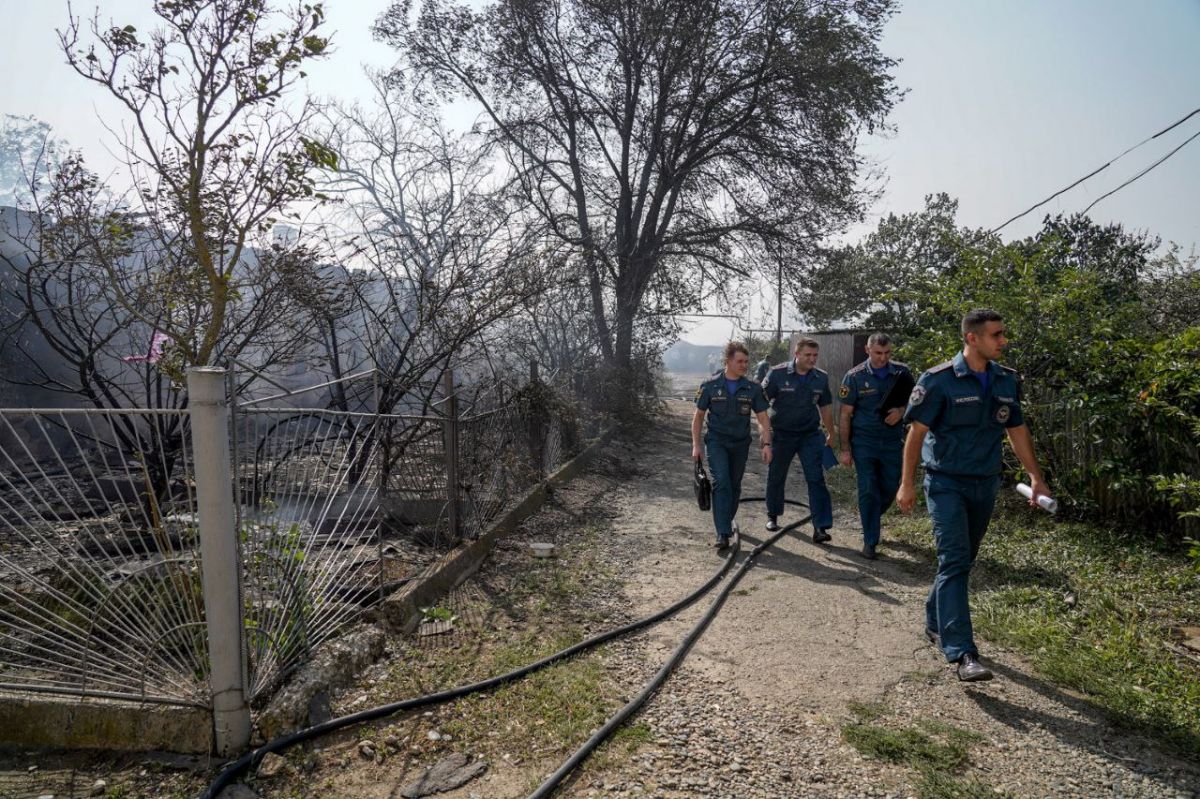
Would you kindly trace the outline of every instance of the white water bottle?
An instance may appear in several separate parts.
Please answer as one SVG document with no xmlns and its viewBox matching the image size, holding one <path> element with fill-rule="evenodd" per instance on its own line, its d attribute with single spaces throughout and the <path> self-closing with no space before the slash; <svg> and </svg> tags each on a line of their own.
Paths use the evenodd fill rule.
<svg viewBox="0 0 1200 799">
<path fill-rule="evenodd" d="M 1056 500 L 1048 496 L 1042 495 L 1037 498 L 1038 506 L 1051 513 L 1057 513 L 1058 504 Z M 1027 499 L 1031 498 L 1033 493 L 1030 485 L 1022 483 L 1017 483 L 1016 488 L 1017 492 Z"/>
</svg>

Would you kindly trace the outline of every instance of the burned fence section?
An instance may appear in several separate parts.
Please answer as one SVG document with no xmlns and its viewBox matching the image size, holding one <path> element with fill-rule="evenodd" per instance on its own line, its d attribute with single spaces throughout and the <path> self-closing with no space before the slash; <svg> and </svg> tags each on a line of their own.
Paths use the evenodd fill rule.
<svg viewBox="0 0 1200 799">
<path fill-rule="evenodd" d="M 209 705 L 208 670 L 189 421 L 187 411 L 4 409 L 0 411 L 0 689 L 203 706 Z"/>
<path fill-rule="evenodd" d="M 212 713 L 217 750 L 225 754 L 246 746 L 251 707 L 264 701 L 320 645 L 384 596 L 419 575 L 459 541 L 476 537 L 583 446 L 578 402 L 534 378 L 522 386 L 444 384 L 440 399 L 424 403 L 421 415 L 323 409 L 320 398 L 275 395 L 264 400 L 227 396 L 224 370 L 192 369 L 186 408 L 146 410 L 0 409 L 0 691 L 196 707 Z"/>
</svg>

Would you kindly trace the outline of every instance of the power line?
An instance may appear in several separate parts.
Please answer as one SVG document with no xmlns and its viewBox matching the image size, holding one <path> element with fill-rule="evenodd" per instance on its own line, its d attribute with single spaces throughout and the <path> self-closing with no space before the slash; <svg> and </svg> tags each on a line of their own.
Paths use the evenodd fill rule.
<svg viewBox="0 0 1200 799">
<path fill-rule="evenodd" d="M 1012 217 L 997 227 L 989 231 L 989 235 L 997 233 L 1008 225 L 1050 202 L 1059 196 L 1079 185 L 1107 168 L 1124 156 L 1151 141 L 1165 134 L 1200 113 L 1199 107 L 1171 124 L 1130 147 L 1101 166 L 1022 212 Z M 1128 184 L 1132 182 L 1164 161 L 1192 140 L 1188 140 L 1154 164 L 1146 170 L 1094 202 L 1088 208 Z"/>
<path fill-rule="evenodd" d="M 1117 187 L 1098 198 L 1086 207 L 1083 212 L 1085 214 L 1093 207 L 1106 198 L 1134 182 L 1167 160 L 1189 143 L 1200 136 L 1200 131 L 1198 131 L 1154 163 Z"/>
</svg>

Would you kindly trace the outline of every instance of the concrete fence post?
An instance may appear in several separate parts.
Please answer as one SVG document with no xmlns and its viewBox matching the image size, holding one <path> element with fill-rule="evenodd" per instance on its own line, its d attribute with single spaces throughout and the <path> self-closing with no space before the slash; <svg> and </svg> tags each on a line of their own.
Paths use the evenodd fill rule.
<svg viewBox="0 0 1200 799">
<path fill-rule="evenodd" d="M 544 397 L 539 375 L 539 366 L 536 359 L 531 359 L 529 369 L 529 393 L 528 444 L 530 456 L 530 464 L 538 480 L 542 480 L 546 476 L 545 461 L 545 430 L 543 416 L 544 410 L 543 403 Z"/>
<path fill-rule="evenodd" d="M 229 433 L 229 412 L 225 391 L 225 370 L 213 367 L 190 368 L 187 374 L 202 568 L 203 591 L 210 663 L 210 676 L 216 749 L 222 757 L 234 754 L 248 747 L 251 732 L 250 711 L 246 701 L 243 674 L 243 624 L 239 585 L 241 573 L 235 520 Z"/>
<path fill-rule="evenodd" d="M 443 439 L 447 480 L 448 524 L 451 541 L 457 543 L 462 537 L 462 523 L 459 491 L 460 487 L 459 462 L 459 412 L 453 371 L 448 369 L 444 376 L 444 391 L 446 395 L 445 417 L 443 423 Z"/>
</svg>

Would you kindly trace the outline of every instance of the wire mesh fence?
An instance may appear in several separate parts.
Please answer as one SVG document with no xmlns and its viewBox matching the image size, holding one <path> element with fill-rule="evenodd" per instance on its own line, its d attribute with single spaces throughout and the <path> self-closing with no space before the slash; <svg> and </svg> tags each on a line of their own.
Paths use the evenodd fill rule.
<svg viewBox="0 0 1200 799">
<path fill-rule="evenodd" d="M 0 410 L 0 688 L 202 706 L 208 705 L 207 660 L 191 473 L 189 424 L 186 411 L 138 411 Z"/>
<path fill-rule="evenodd" d="M 353 618 L 386 587 L 377 505 L 379 482 L 373 445 L 380 420 L 372 414 L 280 408 L 250 408 L 234 414 L 234 478 L 241 562 L 249 698 L 257 699 L 309 658 L 313 648 Z"/>
<path fill-rule="evenodd" d="M 481 391 L 447 385 L 446 397 L 423 416 L 340 411 L 309 407 L 264 407 L 258 402 L 231 402 L 229 463 L 234 529 L 228 532 L 237 542 L 238 622 L 243 633 L 243 689 L 246 700 L 262 702 L 322 644 L 380 599 L 415 577 L 459 541 L 476 537 L 540 481 L 580 450 L 583 436 L 576 402 L 535 380 L 524 386 Z M 211 708 L 210 641 L 201 558 L 201 513 L 192 432 L 197 407 L 172 410 L 0 409 L 0 690 L 42 692 Z"/>
</svg>

